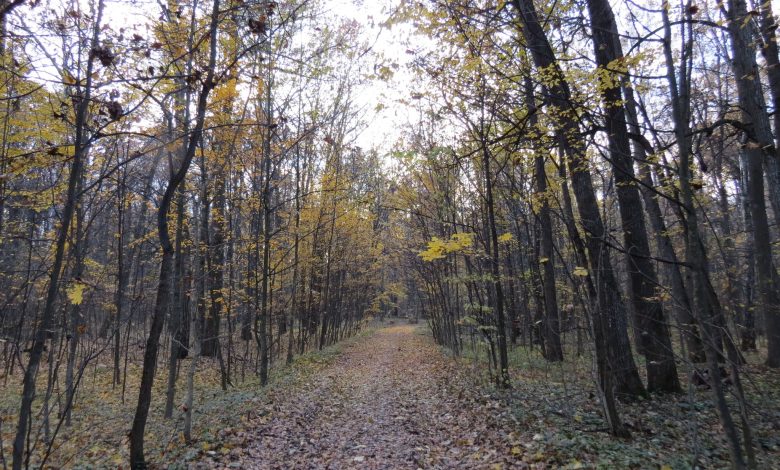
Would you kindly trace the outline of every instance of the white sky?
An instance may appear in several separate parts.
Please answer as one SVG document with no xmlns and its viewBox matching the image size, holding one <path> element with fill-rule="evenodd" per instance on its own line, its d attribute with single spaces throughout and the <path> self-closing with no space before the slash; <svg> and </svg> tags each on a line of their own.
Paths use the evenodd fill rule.
<svg viewBox="0 0 780 470">
<path fill-rule="evenodd" d="M 388 81 L 374 80 L 362 86 L 355 96 L 357 102 L 365 111 L 366 129 L 358 136 L 356 144 L 365 149 L 375 148 L 381 152 L 387 152 L 399 138 L 402 126 L 409 123 L 414 110 L 400 101 L 408 98 L 411 91 L 408 86 L 414 77 L 408 67 L 412 57 L 406 51 L 414 29 L 410 26 L 395 26 L 388 28 L 382 25 L 401 0 L 329 0 L 327 4 L 332 12 L 343 17 L 353 19 L 363 25 L 365 38 L 373 47 L 374 56 L 367 58 L 365 73 L 371 73 L 374 65 L 382 60 L 377 56 L 384 56 L 384 65 L 397 64 L 394 76 Z M 377 112 L 380 103 L 384 108 Z"/>
</svg>

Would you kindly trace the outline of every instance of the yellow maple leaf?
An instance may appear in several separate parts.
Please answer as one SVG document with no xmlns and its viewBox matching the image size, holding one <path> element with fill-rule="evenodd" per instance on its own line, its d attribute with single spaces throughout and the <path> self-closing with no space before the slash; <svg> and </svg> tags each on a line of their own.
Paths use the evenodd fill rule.
<svg viewBox="0 0 780 470">
<path fill-rule="evenodd" d="M 71 304 L 76 305 L 80 305 L 83 301 L 83 295 L 86 285 L 79 281 L 74 281 L 71 285 L 66 291 L 67 296 Z"/>
</svg>

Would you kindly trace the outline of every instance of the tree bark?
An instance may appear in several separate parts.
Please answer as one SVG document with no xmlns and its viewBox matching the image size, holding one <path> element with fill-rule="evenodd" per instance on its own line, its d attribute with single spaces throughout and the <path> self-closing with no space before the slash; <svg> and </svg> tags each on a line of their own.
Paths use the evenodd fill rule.
<svg viewBox="0 0 780 470">
<path fill-rule="evenodd" d="M 508 361 L 507 336 L 503 292 L 500 275 L 500 259 L 496 223 L 494 210 L 493 185 L 490 166 L 490 155 L 486 142 L 482 142 L 482 155 L 485 177 L 485 187 L 487 202 L 489 234 L 490 239 L 489 248 L 491 260 L 491 266 L 492 282 L 495 295 L 494 310 L 495 310 L 498 341 L 499 359 L 498 384 L 502 389 L 511 387 L 508 370 L 509 366 Z"/>
<path fill-rule="evenodd" d="M 680 388 L 669 331 L 656 287 L 658 283 L 656 272 L 650 260 L 650 251 L 641 199 L 635 178 L 625 111 L 622 102 L 620 80 L 608 78 L 599 83 L 606 119 L 606 133 L 618 200 L 628 266 L 629 270 L 631 299 L 634 307 L 635 322 L 641 341 L 641 352 L 645 355 L 649 392 L 680 392 Z M 624 59 L 612 8 L 607 0 L 588 0 L 587 4 L 591 20 L 591 31 L 597 66 L 608 76 L 614 74 L 609 67 L 616 67 Z"/>
<path fill-rule="evenodd" d="M 729 32 L 732 44 L 732 65 L 737 86 L 738 98 L 743 122 L 748 128 L 747 142 L 743 150 L 748 161 L 748 194 L 750 198 L 751 217 L 753 224 L 753 236 L 760 306 L 764 315 L 767 339 L 767 354 L 766 365 L 775 368 L 780 367 L 780 280 L 773 262 L 771 239 L 765 201 L 764 174 L 765 164 L 772 184 L 770 160 L 778 158 L 775 152 L 771 152 L 773 140 L 756 61 L 749 25 L 745 20 L 747 13 L 744 0 L 729 0 Z"/>
<path fill-rule="evenodd" d="M 170 300 L 174 250 L 168 231 L 168 215 L 174 194 L 185 177 L 202 137 L 208 96 L 215 85 L 214 81 L 217 53 L 220 0 L 214 0 L 210 17 L 209 38 L 210 53 L 206 74 L 198 99 L 196 111 L 195 124 L 189 137 L 187 148 L 177 171 L 170 178 L 159 207 L 157 221 L 158 235 L 162 251 L 162 257 L 155 305 L 150 332 L 146 343 L 138 401 L 130 434 L 130 468 L 146 468 L 144 453 L 144 433 L 151 401 L 155 367 L 160 336 Z"/>
<path fill-rule="evenodd" d="M 672 112 L 679 156 L 679 180 L 681 204 L 685 215 L 686 230 L 685 234 L 686 260 L 692 277 L 693 297 L 697 313 L 702 329 L 706 358 L 710 371 L 718 371 L 720 333 L 717 328 L 717 300 L 713 295 L 709 278 L 707 254 L 700 234 L 698 215 L 694 201 L 691 183 L 691 143 L 689 123 L 690 113 L 689 63 L 692 44 L 691 38 L 686 36 L 686 30 L 682 31 L 685 45 L 682 58 L 680 62 L 679 83 L 675 71 L 671 47 L 671 28 L 667 10 L 661 9 L 664 25 L 664 42 L 663 46 L 667 70 L 667 80 L 669 84 Z M 736 429 L 725 395 L 719 373 L 710 373 L 710 383 L 713 396 L 713 401 L 727 440 L 733 466 L 737 468 L 745 468 L 744 459 Z M 690 8 L 688 14 L 690 20 Z"/>
<path fill-rule="evenodd" d="M 557 301 L 555 278 L 555 256 L 553 242 L 552 222 L 550 217 L 549 196 L 547 192 L 546 158 L 542 152 L 538 152 L 535 158 L 535 170 L 536 196 L 541 202 L 538 212 L 538 218 L 540 226 L 540 261 L 542 273 L 542 284 L 544 303 L 544 355 L 547 360 L 554 362 L 563 361 L 563 350 L 561 345 L 559 311 Z M 526 99 L 529 110 L 530 124 L 535 127 L 538 125 L 536 117 L 536 105 L 530 78 L 526 78 Z"/>
<path fill-rule="evenodd" d="M 769 188 L 770 200 L 776 224 L 780 219 L 780 112 L 776 112 L 780 109 L 780 55 L 777 42 L 777 22 L 773 12 L 772 0 L 758 0 L 760 16 L 760 27 L 763 43 L 760 49 L 766 63 L 766 70 L 771 97 L 774 110 L 773 119 L 775 136 L 774 143 L 774 152 L 768 152 L 765 163 L 767 172 L 766 177 Z"/>
<path fill-rule="evenodd" d="M 611 433 L 624 436 L 630 434 L 620 422 L 614 402 L 614 387 L 617 392 L 629 397 L 643 395 L 645 391 L 634 362 L 628 337 L 626 313 L 609 256 L 606 240 L 607 234 L 603 224 L 587 160 L 578 141 L 579 132 L 576 120 L 577 111 L 571 99 L 570 89 L 556 61 L 555 55 L 541 26 L 532 0 L 512 0 L 523 24 L 522 32 L 537 69 L 542 69 L 554 73 L 554 78 L 546 88 L 545 99 L 549 103 L 568 165 L 581 222 L 585 231 L 590 273 L 597 295 L 592 318 L 595 337 L 597 342 L 597 352 L 600 374 L 600 383 Z"/>
<path fill-rule="evenodd" d="M 92 90 L 92 76 L 94 64 L 94 56 L 90 55 L 88 59 L 83 94 L 77 110 L 75 127 L 74 152 L 69 177 L 61 224 L 58 231 L 54 260 L 49 277 L 49 283 L 43 311 L 36 329 L 28 363 L 24 374 L 20 409 L 16 432 L 13 444 L 13 470 L 21 470 L 24 460 L 25 446 L 35 393 L 37 372 L 46 341 L 49 336 L 56 308 L 59 285 L 69 231 L 78 199 L 77 188 L 82 173 L 88 142 L 86 125 Z M 93 49 L 98 46 L 105 1 L 98 0 L 97 12 L 90 45 Z"/>
</svg>

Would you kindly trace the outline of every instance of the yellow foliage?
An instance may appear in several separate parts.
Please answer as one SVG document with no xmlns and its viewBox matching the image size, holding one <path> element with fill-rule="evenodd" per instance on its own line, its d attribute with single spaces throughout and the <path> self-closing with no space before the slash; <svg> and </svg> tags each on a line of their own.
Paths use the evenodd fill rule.
<svg viewBox="0 0 780 470">
<path fill-rule="evenodd" d="M 425 261 L 431 261 L 444 258 L 451 253 L 465 250 L 473 246 L 474 238 L 475 234 L 464 232 L 458 233 L 452 235 L 449 240 L 443 240 L 437 237 L 433 237 L 428 243 L 428 248 L 417 254 Z"/>
<path fill-rule="evenodd" d="M 66 294 L 71 304 L 76 305 L 80 305 L 83 301 L 83 294 L 86 287 L 85 283 L 78 281 L 74 281 L 71 285 L 66 291 Z"/>
<path fill-rule="evenodd" d="M 586 268 L 577 265 L 573 271 L 573 274 L 576 276 L 584 277 L 588 275 L 588 272 Z"/>
</svg>

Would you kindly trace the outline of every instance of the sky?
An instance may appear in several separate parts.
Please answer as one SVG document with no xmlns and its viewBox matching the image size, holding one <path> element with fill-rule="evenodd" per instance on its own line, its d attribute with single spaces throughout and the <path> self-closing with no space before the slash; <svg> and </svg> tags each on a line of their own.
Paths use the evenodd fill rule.
<svg viewBox="0 0 780 470">
<path fill-rule="evenodd" d="M 330 10 L 336 14 L 356 21 L 364 26 L 364 37 L 372 46 L 373 55 L 366 58 L 373 62 L 368 64 L 371 67 L 383 57 L 386 64 L 395 63 L 397 67 L 392 78 L 386 81 L 376 80 L 365 83 L 356 94 L 356 101 L 365 111 L 366 127 L 357 138 L 356 144 L 366 150 L 374 148 L 383 153 L 389 152 L 394 144 L 401 136 L 402 127 L 408 124 L 415 114 L 413 109 L 403 102 L 412 91 L 409 87 L 413 76 L 409 67 L 412 57 L 407 51 L 410 41 L 419 39 L 414 37 L 411 25 L 396 25 L 389 29 L 384 23 L 399 4 L 401 0 L 328 0 L 328 5 Z"/>
</svg>

